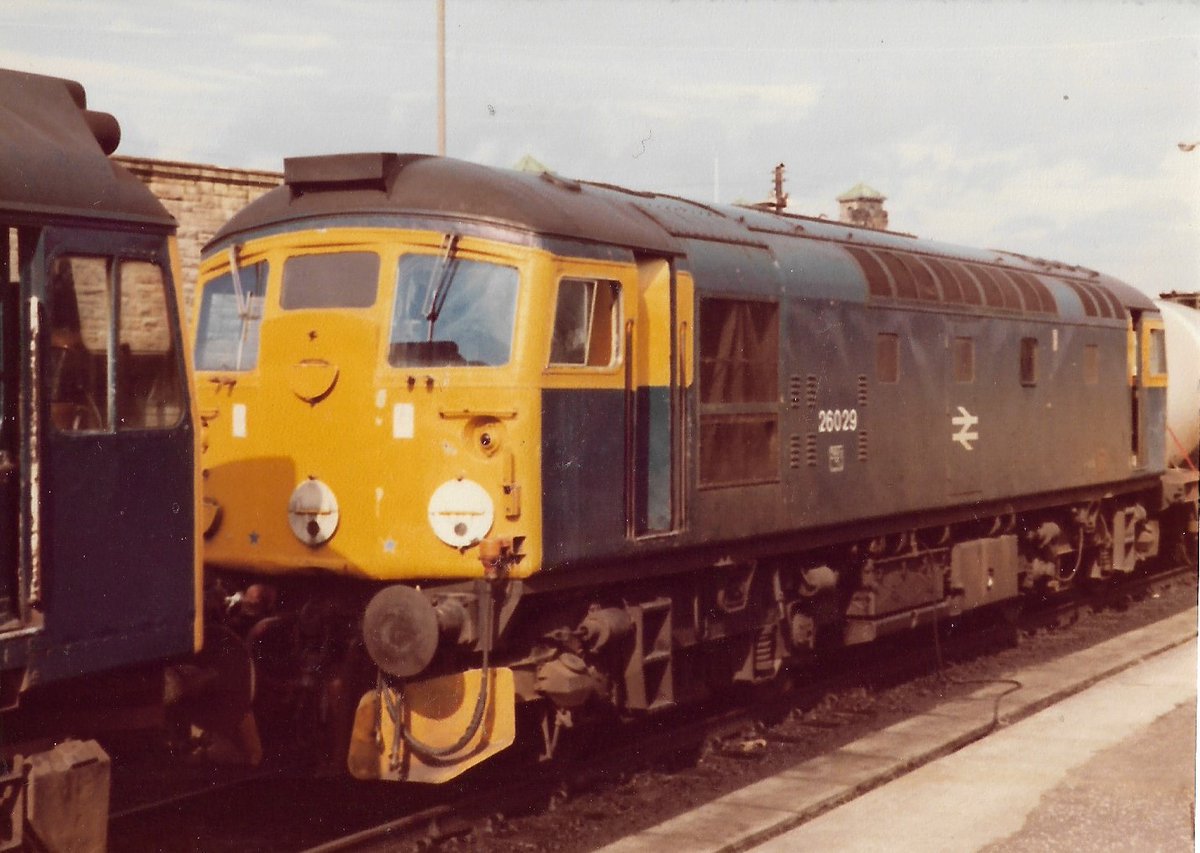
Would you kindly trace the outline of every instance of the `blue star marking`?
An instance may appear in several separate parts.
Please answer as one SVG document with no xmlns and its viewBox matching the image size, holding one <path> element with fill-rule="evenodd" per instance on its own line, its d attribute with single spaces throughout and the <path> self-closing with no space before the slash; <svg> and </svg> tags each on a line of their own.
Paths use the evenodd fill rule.
<svg viewBox="0 0 1200 853">
<path fill-rule="evenodd" d="M 256 532 L 251 532 L 249 535 L 249 540 L 250 544 L 254 545 L 258 544 L 259 538 L 259 534 Z"/>
<path fill-rule="evenodd" d="M 394 553 L 396 549 L 396 542 L 393 538 L 388 538 L 384 543 L 384 551 L 389 554 Z"/>
</svg>

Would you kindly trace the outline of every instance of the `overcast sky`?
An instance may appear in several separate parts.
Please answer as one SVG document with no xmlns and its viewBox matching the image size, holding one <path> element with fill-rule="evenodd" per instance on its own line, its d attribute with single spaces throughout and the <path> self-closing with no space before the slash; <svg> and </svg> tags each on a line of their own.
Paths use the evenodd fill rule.
<svg viewBox="0 0 1200 853">
<path fill-rule="evenodd" d="M 1200 3 L 1188 2 L 797 2 L 544 2 L 447 0 L 448 154 L 506 168 L 528 153 L 561 174 L 709 200 L 762 200 L 769 192 L 771 168 L 783 161 L 792 212 L 836 215 L 836 196 L 862 180 L 886 195 L 892 228 L 966 245 L 1006 249 L 1099 268 L 1150 292 L 1200 289 L 1200 148 L 1185 154 L 1176 144 L 1200 141 Z M 436 0 L 341 0 L 334 2 L 243 0 L 4 0 L 0 5 L 0 66 L 71 77 L 85 83 L 91 107 L 116 114 L 125 132 L 119 154 L 278 170 L 284 156 L 361 150 L 436 151 Z"/>
</svg>

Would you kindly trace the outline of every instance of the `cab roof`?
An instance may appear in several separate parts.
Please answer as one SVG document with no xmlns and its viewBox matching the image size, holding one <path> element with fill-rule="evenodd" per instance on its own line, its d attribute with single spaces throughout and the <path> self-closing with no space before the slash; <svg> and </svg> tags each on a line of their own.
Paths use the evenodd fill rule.
<svg viewBox="0 0 1200 853">
<path fill-rule="evenodd" d="M 0 68 L 0 213 L 12 221 L 40 221 L 47 218 L 76 217 L 93 220 L 116 220 L 173 229 L 176 222 L 157 198 L 135 177 L 107 157 L 119 144 L 120 127 L 112 115 L 86 110 L 86 94 L 79 82 Z"/>
</svg>

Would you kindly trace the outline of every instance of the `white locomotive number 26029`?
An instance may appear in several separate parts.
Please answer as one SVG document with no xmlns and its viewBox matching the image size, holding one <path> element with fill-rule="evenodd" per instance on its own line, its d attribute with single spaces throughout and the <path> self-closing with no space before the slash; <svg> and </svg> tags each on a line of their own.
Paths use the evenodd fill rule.
<svg viewBox="0 0 1200 853">
<path fill-rule="evenodd" d="M 858 421 L 858 414 L 856 409 L 835 409 L 831 410 L 819 410 L 818 415 L 818 432 L 830 432 L 853 431 L 857 429 Z"/>
</svg>

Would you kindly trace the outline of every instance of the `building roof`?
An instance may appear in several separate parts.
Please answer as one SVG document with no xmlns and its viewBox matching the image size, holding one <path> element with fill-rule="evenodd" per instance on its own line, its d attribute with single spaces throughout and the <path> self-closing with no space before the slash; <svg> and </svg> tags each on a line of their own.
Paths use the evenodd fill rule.
<svg viewBox="0 0 1200 853">
<path fill-rule="evenodd" d="M 886 197 L 882 194 L 865 183 L 861 182 L 836 198 L 839 202 L 860 200 L 885 201 Z"/>
</svg>

